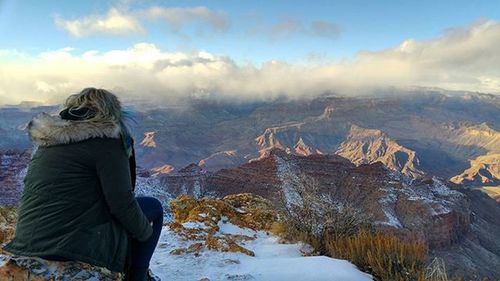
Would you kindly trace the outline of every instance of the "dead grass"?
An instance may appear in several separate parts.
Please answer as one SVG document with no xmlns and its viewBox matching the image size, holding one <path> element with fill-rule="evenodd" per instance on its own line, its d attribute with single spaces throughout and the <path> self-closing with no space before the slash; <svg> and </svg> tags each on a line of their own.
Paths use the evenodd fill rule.
<svg viewBox="0 0 500 281">
<path fill-rule="evenodd" d="M 394 236 L 384 233 L 367 231 L 363 230 L 356 234 L 348 237 L 326 237 L 326 246 L 328 255 L 332 257 L 349 260 L 363 270 L 370 273 L 378 280 L 392 280 L 396 281 L 411 280 L 419 281 L 428 280 L 425 275 L 427 252 L 427 248 L 425 244 L 419 241 L 403 241 Z"/>
</svg>

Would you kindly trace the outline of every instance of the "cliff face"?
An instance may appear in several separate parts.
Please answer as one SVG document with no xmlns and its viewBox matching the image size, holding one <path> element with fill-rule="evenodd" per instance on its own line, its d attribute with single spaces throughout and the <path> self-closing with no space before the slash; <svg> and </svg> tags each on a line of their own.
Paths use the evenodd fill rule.
<svg viewBox="0 0 500 281">
<path fill-rule="evenodd" d="M 443 258 L 449 271 L 459 276 L 463 276 L 467 280 L 483 280 L 486 276 L 495 281 L 500 275 L 500 246 L 497 235 L 500 231 L 500 205 L 485 194 L 478 190 L 473 190 L 465 189 L 461 191 L 467 196 L 472 214 L 471 218 L 470 231 L 457 243 L 449 247 L 431 249 L 431 255 L 438 256 Z"/>
<path fill-rule="evenodd" d="M 23 186 L 22 183 L 26 169 L 30 159 L 30 151 L 21 152 L 13 150 L 0 150 L 0 205 L 16 205 L 19 201 Z"/>
<path fill-rule="evenodd" d="M 215 153 L 206 158 L 199 161 L 198 165 L 204 169 L 208 171 L 217 171 L 221 169 L 228 168 L 236 167 L 248 161 L 235 150 L 231 150 L 229 151 L 223 151 Z"/>
<path fill-rule="evenodd" d="M 458 184 L 462 184 L 470 186 L 500 186 L 500 153 L 492 153 L 486 155 L 480 156 L 470 161 L 470 167 L 464 171 L 460 174 L 451 178 L 450 181 Z"/>
<path fill-rule="evenodd" d="M 208 194 L 219 196 L 248 192 L 262 196 L 278 204 L 280 202 L 279 193 L 298 180 L 297 175 L 305 175 L 314 179 L 318 184 L 321 193 L 331 195 L 340 201 L 349 201 L 365 212 L 373 215 L 374 223 L 378 228 L 393 232 L 403 237 L 415 235 L 434 246 L 445 246 L 453 244 L 468 231 L 470 214 L 465 196 L 458 192 L 450 189 L 438 179 L 428 179 L 416 182 L 411 180 L 400 173 L 388 170 L 382 163 L 355 165 L 346 159 L 335 155 L 320 155 L 300 156 L 277 149 L 272 149 L 267 157 L 247 163 L 233 169 L 224 169 L 213 173 L 204 171 L 192 165 L 186 171 L 162 177 L 161 181 L 165 189 L 175 195 L 190 194 L 197 196 Z"/>
<path fill-rule="evenodd" d="M 342 142 L 335 153 L 343 157 L 348 159 L 356 165 L 365 164 L 369 164 L 377 162 L 381 162 L 388 168 L 394 171 L 398 171 L 407 176 L 414 178 L 419 178 L 423 177 L 424 173 L 418 169 L 420 160 L 417 157 L 416 152 L 400 145 L 395 141 L 390 138 L 386 134 L 379 130 L 373 129 L 366 129 L 353 125 L 344 142 Z"/>
</svg>

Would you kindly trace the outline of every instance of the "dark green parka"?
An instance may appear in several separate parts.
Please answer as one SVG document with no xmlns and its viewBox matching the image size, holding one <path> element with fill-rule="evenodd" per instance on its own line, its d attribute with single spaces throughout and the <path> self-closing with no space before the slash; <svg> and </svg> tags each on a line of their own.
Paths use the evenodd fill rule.
<svg viewBox="0 0 500 281">
<path fill-rule="evenodd" d="M 24 182 L 24 189 L 19 208 L 15 238 L 3 249 L 16 255 L 33 256 L 57 255 L 72 260 L 76 260 L 107 268 L 113 271 L 124 271 L 127 253 L 129 237 L 142 241 L 148 239 L 152 232 L 152 228 L 139 206 L 134 196 L 128 157 L 120 139 L 120 126 L 112 122 L 97 122 L 63 120 L 59 117 L 42 114 L 33 119 L 29 126 L 30 137 L 38 147 L 31 160 Z"/>
</svg>

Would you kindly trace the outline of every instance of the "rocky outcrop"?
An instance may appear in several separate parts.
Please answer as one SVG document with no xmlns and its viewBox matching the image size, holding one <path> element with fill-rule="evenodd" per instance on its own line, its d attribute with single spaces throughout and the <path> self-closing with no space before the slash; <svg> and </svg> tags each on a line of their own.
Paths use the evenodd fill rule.
<svg viewBox="0 0 500 281">
<path fill-rule="evenodd" d="M 272 203 L 261 197 L 250 194 L 237 194 L 218 199 L 212 198 L 204 198 L 197 200 L 188 196 L 181 196 L 171 202 L 172 211 L 175 215 L 174 222 L 163 227 L 161 238 L 152 261 L 152 270 L 160 276 L 168 280 L 290 280 L 296 278 L 302 279 L 356 281 L 373 279 L 367 274 L 361 273 L 356 267 L 344 260 L 337 260 L 323 256 L 318 256 L 310 245 L 299 242 L 291 242 L 272 234 L 277 227 L 273 227 L 278 219 Z"/>
<path fill-rule="evenodd" d="M 15 231 L 15 225 L 17 217 L 16 208 L 12 207 L 10 207 L 0 206 L 0 246 L 11 240 L 13 238 Z M 4 253 L 2 249 L 0 249 L 0 254 Z"/>
<path fill-rule="evenodd" d="M 248 161 L 235 150 L 226 151 L 217 152 L 211 155 L 210 156 L 199 161 L 198 165 L 205 170 L 210 171 L 217 171 L 221 169 L 230 168 L 236 167 Z"/>
<path fill-rule="evenodd" d="M 232 169 L 224 169 L 213 173 L 205 172 L 195 165 L 188 166 L 190 173 L 165 176 L 161 178 L 164 188 L 176 195 L 180 193 L 198 196 L 199 192 L 216 196 L 223 196 L 248 192 L 267 198 L 275 204 L 281 204 L 280 193 L 290 185 L 301 184 L 298 175 L 303 175 L 315 179 L 321 193 L 337 198 L 339 204 L 349 202 L 365 213 L 373 215 L 373 222 L 378 228 L 396 233 L 404 237 L 415 235 L 435 246 L 444 246 L 453 244 L 468 231 L 470 213 L 464 195 L 452 190 L 438 179 L 429 178 L 425 180 L 415 181 L 396 171 L 389 170 L 381 163 L 355 165 L 341 156 L 315 154 L 308 156 L 301 156 L 278 149 L 272 149 L 267 157 L 247 163 Z"/>
<path fill-rule="evenodd" d="M 327 155 L 315 154 L 308 156 L 301 156 L 278 149 L 271 149 L 267 157 L 230 169 L 224 169 L 214 173 L 204 172 L 192 165 L 190 171 L 186 177 L 168 175 L 161 179 L 171 178 L 165 182 L 176 181 L 176 190 L 185 183 L 189 187 L 196 181 L 202 183 L 200 187 L 205 193 L 217 196 L 229 196 L 244 192 L 249 192 L 270 200 L 275 205 L 283 203 L 279 194 L 295 183 L 300 182 L 298 175 L 305 175 L 313 179 L 319 186 L 319 190 L 325 195 L 329 194 L 338 199 L 337 203 L 348 202 L 366 214 L 371 214 L 373 226 L 380 230 L 394 234 L 404 239 L 418 239 L 428 242 L 433 256 L 454 258 L 447 255 L 457 247 L 463 247 L 466 252 L 470 235 L 480 228 L 484 228 L 484 224 L 474 226 L 474 221 L 487 219 L 474 217 L 468 196 L 451 188 L 443 181 L 434 177 L 427 177 L 417 180 L 412 180 L 401 173 L 387 169 L 382 163 L 364 164 L 357 166 L 346 159 L 337 155 Z M 472 265 L 480 269 L 486 265 L 478 263 L 490 254 L 481 254 L 500 247 L 497 242 L 488 239 L 488 244 L 480 245 L 476 243 L 471 247 L 477 250 L 478 261 L 470 260 L 465 262 L 453 259 L 454 269 Z M 178 251 L 183 252 L 196 252 L 201 245 L 195 245 Z M 193 199 L 185 200 L 185 206 L 193 206 Z M 196 211 L 190 216 L 198 221 L 206 220 L 196 216 Z M 206 247 L 206 235 L 203 239 L 203 247 Z M 193 210 L 194 206 L 185 208 Z M 206 223 L 214 227 L 214 223 Z M 187 212 L 183 217 L 188 218 Z"/>
<path fill-rule="evenodd" d="M 486 186 L 479 188 L 479 189 L 485 193 L 490 197 L 500 203 L 500 186 Z"/>
<path fill-rule="evenodd" d="M 463 184 L 469 186 L 500 186 L 500 153 L 493 153 L 481 156 L 480 156 L 470 161 L 470 167 L 464 171 L 460 174 L 451 178 L 450 181 L 457 184 Z"/>
<path fill-rule="evenodd" d="M 197 200 L 189 196 L 181 196 L 171 202 L 170 206 L 175 219 L 170 225 L 170 229 L 187 240 L 199 241 L 186 248 L 181 248 L 172 250 L 171 254 L 177 255 L 187 253 L 197 254 L 204 249 L 226 252 L 239 252 L 251 256 L 255 256 L 254 252 L 240 245 L 239 242 L 243 241 L 254 240 L 254 236 L 227 233 L 221 232 L 220 228 L 222 223 L 230 223 L 241 228 L 251 229 L 255 231 L 260 230 L 269 230 L 278 217 L 276 211 L 271 202 L 259 196 L 247 193 L 243 194 L 230 195 L 220 199 L 208 198 L 204 198 Z"/>
<path fill-rule="evenodd" d="M 169 174 L 173 172 L 174 168 L 173 166 L 166 164 L 151 169 L 152 175 L 155 176 L 163 174 Z"/>
<path fill-rule="evenodd" d="M 112 272 L 106 269 L 79 262 L 60 262 L 44 260 L 39 258 L 4 256 L 0 254 L 0 279 L 8 281 L 35 281 L 58 280 L 89 280 L 112 281 L 123 280 L 123 274 Z"/>
<path fill-rule="evenodd" d="M 16 205 L 20 198 L 23 187 L 22 181 L 32 153 L 29 150 L 22 152 L 14 150 L 0 150 L 0 205 Z"/>
<path fill-rule="evenodd" d="M 6 252 L 0 249 L 0 280 L 25 281 L 63 280 L 108 280 L 110 281 L 121 280 L 122 276 L 120 273 L 114 273 L 106 269 L 79 262 L 63 262 L 49 261 L 38 258 L 18 256 L 13 256 Z M 0 248 L 13 238 L 15 230 L 16 217 L 16 209 L 13 207 L 0 206 Z"/>
<path fill-rule="evenodd" d="M 144 133 L 144 137 L 140 144 L 142 146 L 152 148 L 156 148 L 157 145 L 155 139 L 155 133 L 154 131 L 152 132 L 146 132 Z"/>
<path fill-rule="evenodd" d="M 307 157 L 303 157 L 277 151 L 272 155 L 276 162 L 277 176 L 281 182 L 277 189 L 285 190 L 301 181 L 295 176 L 302 174 L 315 180 L 322 194 L 331 195 L 338 204 L 348 203 L 367 214 L 372 216 L 373 225 L 382 230 L 391 232 L 403 237 L 416 237 L 426 241 L 432 247 L 448 246 L 458 241 L 468 230 L 470 213 L 465 196 L 458 192 L 452 190 L 441 181 L 435 178 L 422 181 L 412 181 L 401 173 L 389 171 L 382 163 L 355 165 L 338 156 L 315 155 Z"/>
<path fill-rule="evenodd" d="M 181 169 L 174 173 L 167 175 L 160 176 L 159 179 L 161 185 L 166 191 L 174 196 L 174 197 L 185 194 L 188 194 L 196 198 L 200 198 L 207 194 L 205 181 L 209 173 L 196 164 L 193 163 Z"/>
<path fill-rule="evenodd" d="M 330 118 L 333 111 L 331 108 L 327 107 L 322 115 L 316 118 L 311 118 L 303 122 L 298 122 L 276 127 L 266 129 L 264 133 L 255 139 L 260 154 L 257 160 L 267 156 L 272 149 L 281 149 L 293 154 L 304 156 L 327 153 L 340 155 L 357 165 L 381 162 L 387 167 L 392 170 L 401 172 L 405 175 L 414 178 L 420 178 L 425 174 L 419 169 L 420 161 L 417 156 L 416 152 L 401 145 L 392 139 L 386 134 L 380 130 L 363 128 L 354 124 L 346 131 L 343 127 L 331 122 Z M 321 134 L 321 130 L 328 131 L 330 135 L 328 139 L 316 137 Z"/>
<path fill-rule="evenodd" d="M 469 202 L 472 215 L 470 230 L 459 242 L 450 247 L 446 247 L 431 249 L 430 254 L 441 258 L 446 262 L 446 267 L 451 274 L 449 276 L 460 276 L 465 280 L 497 280 L 500 275 L 500 247 L 497 233 L 500 233 L 500 204 L 499 204 L 478 190 L 466 189 L 460 190 L 465 194 Z"/>
<path fill-rule="evenodd" d="M 394 171 L 398 171 L 407 176 L 414 178 L 420 178 L 425 174 L 418 169 L 420 160 L 417 157 L 416 152 L 402 146 L 390 138 L 386 134 L 379 130 L 375 129 L 366 129 L 353 124 L 345 140 L 334 153 L 348 159 L 356 165 L 365 164 L 369 164 L 377 162 L 381 162 L 388 168 Z"/>
</svg>

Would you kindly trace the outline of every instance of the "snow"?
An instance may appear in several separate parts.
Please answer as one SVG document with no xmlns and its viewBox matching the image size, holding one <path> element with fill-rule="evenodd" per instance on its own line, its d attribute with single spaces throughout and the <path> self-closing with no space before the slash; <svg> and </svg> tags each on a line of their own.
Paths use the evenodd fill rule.
<svg viewBox="0 0 500 281">
<path fill-rule="evenodd" d="M 190 221 L 182 224 L 183 227 L 187 229 L 208 229 L 209 227 L 204 224 L 204 223 L 192 221 Z"/>
<path fill-rule="evenodd" d="M 251 229 L 245 228 L 240 228 L 240 227 L 230 223 L 224 223 L 223 221 L 227 220 L 223 217 L 218 223 L 219 231 L 219 233 L 223 234 L 238 235 L 243 235 L 252 237 L 256 235 L 258 233 L 257 232 Z"/>
<path fill-rule="evenodd" d="M 155 275 L 164 280 L 191 281 L 206 278 L 212 281 L 239 280 L 272 281 L 280 280 L 295 281 L 362 281 L 372 280 L 371 276 L 358 270 L 355 266 L 347 261 L 335 259 L 323 256 L 313 256 L 305 257 L 301 255 L 301 250 L 308 245 L 300 243 L 292 244 L 281 244 L 278 238 L 261 231 L 256 231 L 239 227 L 229 223 L 225 223 L 220 220 L 219 225 L 220 230 L 216 235 L 229 234 L 240 234 L 257 237 L 255 240 L 240 242 L 241 245 L 255 253 L 255 258 L 241 253 L 220 252 L 204 249 L 197 255 L 190 253 L 178 255 L 171 255 L 170 251 L 182 247 L 186 248 L 190 245 L 200 241 L 186 241 L 170 230 L 168 226 L 164 227 L 156 250 L 153 255 L 150 267 Z"/>
<path fill-rule="evenodd" d="M 396 202 L 397 198 L 394 188 L 389 187 L 387 188 L 380 189 L 387 192 L 385 196 L 380 199 L 379 202 L 381 203 L 382 209 L 387 219 L 387 221 L 379 221 L 375 223 L 392 226 L 396 228 L 400 228 L 403 226 L 402 225 L 397 216 L 394 206 Z"/>
<path fill-rule="evenodd" d="M 8 261 L 8 257 L 4 255 L 0 255 L 0 267 L 1 267 L 7 263 Z"/>
<path fill-rule="evenodd" d="M 199 181 L 197 179 L 194 184 L 193 191 L 193 197 L 196 199 L 198 199 L 202 197 L 201 186 Z"/>
<path fill-rule="evenodd" d="M 406 195 L 408 200 L 415 201 L 419 201 L 423 202 L 429 206 L 430 214 L 433 215 L 441 215 L 449 213 L 452 211 L 451 207 L 455 204 L 454 202 L 460 199 L 464 195 L 459 192 L 451 189 L 439 179 L 435 177 L 432 178 L 433 183 L 425 185 L 424 187 L 420 186 L 416 186 L 406 185 L 401 191 Z"/>
<path fill-rule="evenodd" d="M 294 171 L 293 173 L 294 168 L 290 162 L 282 160 L 279 156 L 275 156 L 274 158 L 277 164 L 276 166 L 277 170 L 277 175 L 282 183 L 281 187 L 287 207 L 291 207 L 293 205 L 302 205 L 302 199 L 294 187 L 294 185 L 300 184 L 300 180 Z"/>
<path fill-rule="evenodd" d="M 162 206 L 165 211 L 164 214 L 164 222 L 169 222 L 173 220 L 173 216 L 170 210 L 169 204 L 173 197 L 167 190 L 166 188 L 162 187 L 160 180 L 156 177 L 142 177 L 138 176 L 136 180 L 135 195 L 138 196 L 148 196 L 156 198 L 162 202 Z"/>
</svg>

